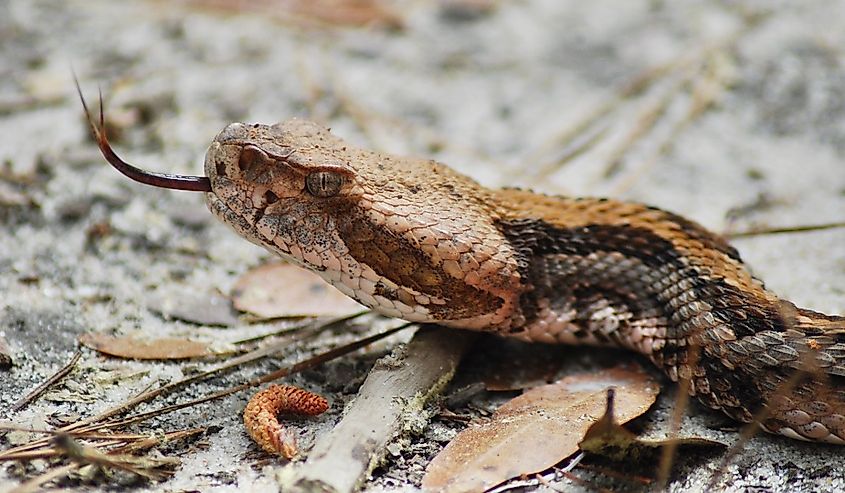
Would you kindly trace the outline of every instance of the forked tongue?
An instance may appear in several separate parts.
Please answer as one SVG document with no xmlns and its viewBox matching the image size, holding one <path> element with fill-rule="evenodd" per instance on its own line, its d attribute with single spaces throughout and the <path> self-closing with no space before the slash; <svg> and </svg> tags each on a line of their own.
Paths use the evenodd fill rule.
<svg viewBox="0 0 845 493">
<path fill-rule="evenodd" d="M 99 95 L 99 124 L 94 123 L 81 90 L 78 80 L 74 77 L 76 87 L 87 119 L 92 133 L 104 158 L 116 169 L 126 176 L 135 181 L 161 188 L 190 191 L 211 192 L 211 183 L 207 177 L 201 176 L 171 174 L 146 171 L 136 167 L 126 162 L 115 153 L 108 141 L 105 128 L 102 91 Z"/>
</svg>

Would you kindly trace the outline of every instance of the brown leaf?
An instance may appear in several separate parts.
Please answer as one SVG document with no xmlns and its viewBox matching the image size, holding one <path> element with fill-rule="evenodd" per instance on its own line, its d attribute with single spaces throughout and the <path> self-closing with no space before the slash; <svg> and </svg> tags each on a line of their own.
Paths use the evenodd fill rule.
<svg viewBox="0 0 845 493">
<path fill-rule="evenodd" d="M 653 464 L 657 464 L 662 448 L 668 446 L 686 448 L 694 447 L 698 448 L 725 449 L 727 445 L 720 442 L 697 437 L 675 438 L 660 440 L 649 440 L 641 439 L 634 434 L 617 423 L 615 417 L 616 396 L 614 389 L 608 389 L 606 399 L 606 409 L 604 415 L 590 426 L 579 445 L 583 451 L 604 456 L 616 461 L 637 462 L 644 462 L 649 461 Z"/>
<path fill-rule="evenodd" d="M 345 316 L 361 312 L 366 309 L 324 281 L 317 275 L 291 264 L 276 262 L 262 265 L 247 272 L 239 278 L 232 290 L 232 300 L 236 309 L 247 312 L 261 318 L 272 318 L 314 316 Z"/>
<path fill-rule="evenodd" d="M 612 386 L 616 389 L 618 414 L 620 421 L 628 421 L 640 415 L 650 407 L 659 391 L 657 383 L 639 366 L 617 368 L 567 377 L 555 383 L 530 390 L 506 403 L 497 410 L 490 421 L 469 427 L 457 435 L 430 464 L 423 479 L 423 489 L 430 491 L 460 492 L 485 490 L 510 478 L 545 470 L 577 451 L 579 442 L 591 424 L 605 413 L 605 391 Z"/>
<path fill-rule="evenodd" d="M 118 337 L 100 333 L 84 333 L 79 338 L 79 342 L 85 346 L 107 355 L 130 359 L 155 360 L 166 360 L 196 358 L 215 354 L 207 343 L 193 341 L 177 338 L 164 338 L 148 340 L 142 340 L 130 337 Z"/>
</svg>

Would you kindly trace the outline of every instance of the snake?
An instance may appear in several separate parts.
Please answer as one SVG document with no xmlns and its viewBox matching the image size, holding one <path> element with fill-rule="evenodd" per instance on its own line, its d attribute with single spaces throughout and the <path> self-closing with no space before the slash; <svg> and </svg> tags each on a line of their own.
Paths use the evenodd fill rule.
<svg viewBox="0 0 845 493">
<path fill-rule="evenodd" d="M 231 123 L 214 138 L 204 158 L 204 176 L 175 175 L 142 170 L 120 159 L 106 138 L 101 97 L 99 126 L 81 99 L 94 136 L 105 159 L 130 179 L 158 187 L 203 192 L 210 211 L 240 236 L 316 274 L 348 296 L 386 316 L 496 334 L 532 342 L 614 346 L 641 353 L 673 381 L 682 382 L 692 397 L 742 423 L 757 423 L 766 431 L 805 441 L 845 444 L 845 318 L 801 308 L 771 292 L 750 272 L 737 251 L 723 237 L 684 217 L 644 204 L 601 198 L 576 198 L 540 194 L 520 189 L 491 189 L 435 160 L 393 155 L 356 147 L 316 123 L 295 118 L 275 125 Z"/>
</svg>

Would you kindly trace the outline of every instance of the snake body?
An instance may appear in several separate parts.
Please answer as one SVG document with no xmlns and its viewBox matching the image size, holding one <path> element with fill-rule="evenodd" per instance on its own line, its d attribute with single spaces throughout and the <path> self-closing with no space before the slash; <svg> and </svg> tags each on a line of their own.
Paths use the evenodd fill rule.
<svg viewBox="0 0 845 493">
<path fill-rule="evenodd" d="M 759 419 L 763 429 L 798 439 L 845 444 L 845 319 L 800 308 L 768 291 L 747 269 L 736 250 L 719 236 L 678 215 L 641 204 L 613 200 L 549 196 L 516 189 L 491 190 L 435 161 L 395 156 L 356 148 L 311 121 L 293 120 L 274 125 L 231 124 L 216 137 L 205 156 L 205 178 L 147 173 L 123 162 L 112 151 L 103 133 L 92 122 L 92 129 L 107 160 L 131 178 L 158 186 L 205 191 L 210 210 L 243 237 L 316 273 L 343 292 L 382 314 L 408 320 L 490 332 L 534 342 L 620 346 L 644 354 L 673 380 L 687 382 L 690 394 L 742 423 Z"/>
</svg>

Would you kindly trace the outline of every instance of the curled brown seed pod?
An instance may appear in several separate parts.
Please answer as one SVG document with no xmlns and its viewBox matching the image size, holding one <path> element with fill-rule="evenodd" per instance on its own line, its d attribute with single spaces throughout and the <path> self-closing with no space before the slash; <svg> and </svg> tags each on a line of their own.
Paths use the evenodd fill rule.
<svg viewBox="0 0 845 493">
<path fill-rule="evenodd" d="M 298 451 L 295 437 L 282 425 L 277 416 L 281 413 L 289 413 L 313 416 L 325 412 L 329 406 L 327 400 L 321 396 L 292 385 L 273 385 L 257 393 L 250 399 L 243 413 L 244 424 L 250 436 L 264 450 L 273 454 L 278 454 L 288 459 L 295 457 Z"/>
</svg>

